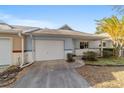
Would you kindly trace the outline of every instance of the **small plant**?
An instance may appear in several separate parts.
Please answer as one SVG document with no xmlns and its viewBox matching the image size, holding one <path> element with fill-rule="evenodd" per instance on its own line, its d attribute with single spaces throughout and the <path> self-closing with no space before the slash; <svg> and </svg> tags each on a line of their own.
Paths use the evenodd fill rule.
<svg viewBox="0 0 124 93">
<path fill-rule="evenodd" d="M 74 62 L 76 60 L 72 57 L 74 57 L 74 54 L 70 53 L 68 53 L 67 56 L 67 62 Z"/>
<path fill-rule="evenodd" d="M 84 52 L 82 59 L 85 60 L 92 61 L 96 61 L 97 59 L 97 53 L 92 51 L 87 51 L 89 52 Z"/>
</svg>

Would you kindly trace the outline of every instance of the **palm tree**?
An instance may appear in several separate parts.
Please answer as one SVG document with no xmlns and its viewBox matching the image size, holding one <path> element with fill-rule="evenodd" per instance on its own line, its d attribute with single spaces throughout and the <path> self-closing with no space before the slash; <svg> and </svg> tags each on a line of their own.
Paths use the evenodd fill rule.
<svg viewBox="0 0 124 93">
<path fill-rule="evenodd" d="M 122 15 L 124 14 L 124 5 L 114 5 L 112 9 L 112 10 L 116 12 L 117 14 Z"/>
<path fill-rule="evenodd" d="M 97 25 L 96 29 L 99 30 L 96 32 L 100 32 L 98 31 L 108 33 L 112 39 L 114 48 L 115 50 L 115 54 L 116 56 L 120 56 L 119 53 L 120 55 L 120 50 L 121 50 L 124 44 L 124 18 L 123 16 L 121 20 L 120 20 L 115 16 L 113 16 L 109 18 L 104 18 L 101 20 L 97 20 Z"/>
</svg>

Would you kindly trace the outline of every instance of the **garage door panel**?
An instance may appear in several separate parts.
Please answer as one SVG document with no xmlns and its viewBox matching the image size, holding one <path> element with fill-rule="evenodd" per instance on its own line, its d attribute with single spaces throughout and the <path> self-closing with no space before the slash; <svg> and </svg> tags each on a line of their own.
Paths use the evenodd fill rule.
<svg viewBox="0 0 124 93">
<path fill-rule="evenodd" d="M 0 38 L 0 65 L 6 65 L 11 64 L 11 44 L 10 39 L 4 38 L 5 39 Z"/>
<path fill-rule="evenodd" d="M 64 57 L 64 41 L 60 41 L 48 40 L 36 40 L 35 43 L 35 57 L 36 61 L 47 60 L 48 60 L 63 59 Z"/>
</svg>

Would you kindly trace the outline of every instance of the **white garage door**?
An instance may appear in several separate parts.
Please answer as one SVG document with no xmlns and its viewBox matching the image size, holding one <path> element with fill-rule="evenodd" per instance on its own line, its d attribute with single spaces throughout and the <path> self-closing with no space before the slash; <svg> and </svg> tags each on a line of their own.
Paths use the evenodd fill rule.
<svg viewBox="0 0 124 93">
<path fill-rule="evenodd" d="M 10 39 L 6 38 L 0 38 L 0 65 L 7 65 L 11 64 L 11 44 Z"/>
<path fill-rule="evenodd" d="M 64 59 L 64 41 L 60 41 L 50 40 L 36 40 L 35 43 L 35 59 L 36 61 L 51 60 L 60 59 Z"/>
</svg>

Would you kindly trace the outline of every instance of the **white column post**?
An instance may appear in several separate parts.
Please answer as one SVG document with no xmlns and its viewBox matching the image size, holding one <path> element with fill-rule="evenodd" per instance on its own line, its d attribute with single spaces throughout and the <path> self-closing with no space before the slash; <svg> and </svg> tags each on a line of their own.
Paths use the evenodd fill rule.
<svg viewBox="0 0 124 93">
<path fill-rule="evenodd" d="M 102 58 L 103 54 L 103 41 L 101 39 L 101 44 L 100 55 Z"/>
<path fill-rule="evenodd" d="M 34 62 L 34 40 L 31 36 L 32 42 L 32 62 Z"/>
<path fill-rule="evenodd" d="M 21 68 L 23 66 L 24 62 L 24 37 L 22 35 L 21 40 L 21 44 L 22 42 L 21 46 L 22 50 L 22 54 L 20 55 L 22 55 L 21 59 L 22 57 Z"/>
<path fill-rule="evenodd" d="M 35 62 L 34 61 L 34 40 L 32 34 L 30 34 L 30 36 L 32 44 L 32 62 L 31 63 Z"/>
</svg>

